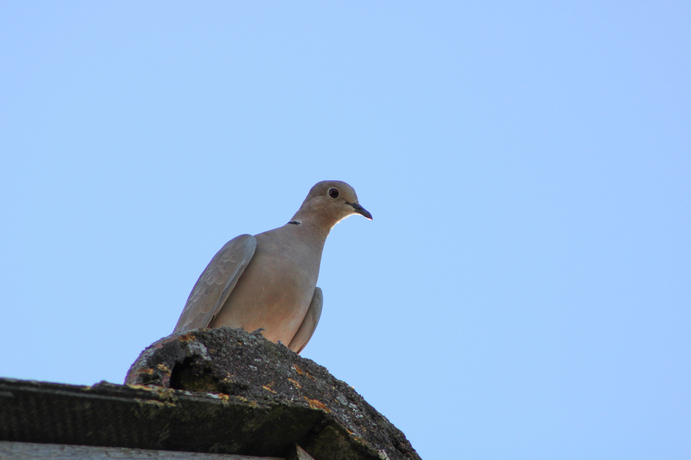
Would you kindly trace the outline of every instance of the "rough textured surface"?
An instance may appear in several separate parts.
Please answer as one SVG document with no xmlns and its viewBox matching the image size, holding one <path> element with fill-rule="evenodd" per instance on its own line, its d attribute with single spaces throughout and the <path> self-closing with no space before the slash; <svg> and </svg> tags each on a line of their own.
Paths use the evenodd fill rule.
<svg viewBox="0 0 691 460">
<path fill-rule="evenodd" d="M 217 328 L 201 329 L 167 337 L 153 344 L 143 352 L 127 373 L 126 383 L 133 385 L 156 385 L 164 388 L 217 394 L 235 401 L 246 401 L 248 407 L 257 404 L 281 408 L 285 413 L 286 423 L 280 428 L 287 433 L 284 437 L 301 446 L 316 459 L 418 459 L 419 457 L 401 431 L 396 428 L 370 405 L 351 387 L 334 377 L 323 367 L 308 359 L 302 358 L 282 345 L 277 345 L 263 338 L 260 333 L 250 334 L 240 329 Z M 244 431 L 253 430 L 251 426 L 243 426 Z M 311 426 L 308 431 L 296 427 Z"/>
<path fill-rule="evenodd" d="M 306 437 L 323 418 L 319 410 L 288 411 L 284 406 L 213 394 L 171 390 L 158 387 L 135 387 L 102 382 L 93 386 L 81 386 L 0 378 L 0 440 L 27 443 L 44 443 L 212 453 L 221 453 L 288 458 L 295 449 L 293 439 Z"/>
<path fill-rule="evenodd" d="M 20 442 L 0 441 L 0 459 L 7 460 L 36 460 L 40 459 L 59 460 L 150 460 L 154 459 L 177 460 L 286 460 L 285 458 L 273 457 L 262 457 L 226 454 L 209 454 L 155 450 L 136 449 L 117 447 L 102 447 L 60 444 L 45 444 Z"/>
</svg>

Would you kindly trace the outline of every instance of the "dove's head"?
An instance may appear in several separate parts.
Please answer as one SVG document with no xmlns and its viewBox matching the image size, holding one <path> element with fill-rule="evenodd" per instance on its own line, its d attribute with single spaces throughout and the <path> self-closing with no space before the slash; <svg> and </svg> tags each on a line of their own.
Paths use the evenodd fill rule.
<svg viewBox="0 0 691 460">
<path fill-rule="evenodd" d="M 313 223 L 326 226 L 330 229 L 334 225 L 350 215 L 359 214 L 371 220 L 373 216 L 359 204 L 355 190 L 347 183 L 340 181 L 322 181 L 313 186 L 300 208 L 293 218 L 298 221 L 308 220 Z"/>
</svg>

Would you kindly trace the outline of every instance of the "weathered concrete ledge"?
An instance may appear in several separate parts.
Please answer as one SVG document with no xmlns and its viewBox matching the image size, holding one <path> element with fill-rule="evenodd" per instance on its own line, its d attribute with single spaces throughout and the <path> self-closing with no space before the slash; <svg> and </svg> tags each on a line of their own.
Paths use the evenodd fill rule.
<svg viewBox="0 0 691 460">
<path fill-rule="evenodd" d="M 361 397 L 352 387 L 334 377 L 323 367 L 294 353 L 285 346 L 272 343 L 258 334 L 250 334 L 240 329 L 219 328 L 197 330 L 164 338 L 147 348 L 129 370 L 126 381 L 131 391 L 145 391 L 162 414 L 168 411 L 177 415 L 158 436 L 158 448 L 173 448 L 181 443 L 193 443 L 196 452 L 220 452 L 252 455 L 281 456 L 297 443 L 317 460 L 342 459 L 420 459 L 403 434 Z M 217 410 L 205 409 L 204 414 L 175 412 L 181 398 L 212 398 Z"/>
</svg>

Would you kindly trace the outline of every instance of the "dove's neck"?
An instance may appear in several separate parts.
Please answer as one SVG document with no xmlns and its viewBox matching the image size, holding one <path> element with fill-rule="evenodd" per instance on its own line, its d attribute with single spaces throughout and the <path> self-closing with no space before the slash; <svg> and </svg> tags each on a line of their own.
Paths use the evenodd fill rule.
<svg viewBox="0 0 691 460">
<path fill-rule="evenodd" d="M 311 211 L 299 210 L 293 217 L 289 223 L 302 227 L 304 231 L 309 232 L 311 236 L 323 244 L 328 236 L 330 231 L 337 222 L 330 216 L 320 213 Z"/>
</svg>

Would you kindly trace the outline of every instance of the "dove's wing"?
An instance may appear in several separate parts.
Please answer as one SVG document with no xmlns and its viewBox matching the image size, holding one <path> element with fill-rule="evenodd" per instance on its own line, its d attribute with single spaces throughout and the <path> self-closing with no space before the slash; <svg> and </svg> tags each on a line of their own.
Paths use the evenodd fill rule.
<svg viewBox="0 0 691 460">
<path fill-rule="evenodd" d="M 318 324 L 322 310 L 323 300 L 323 295 L 322 290 L 318 287 L 316 287 L 313 297 L 306 315 L 301 325 L 289 345 L 289 348 L 297 353 L 301 352 L 311 338 Z"/>
<path fill-rule="evenodd" d="M 194 329 L 207 327 L 218 313 L 228 298 L 253 256 L 257 245 L 256 239 L 252 235 L 244 234 L 233 239 L 224 245 L 212 259 L 197 281 L 189 296 L 187 302 L 175 328 L 175 332 L 181 332 Z"/>
</svg>

